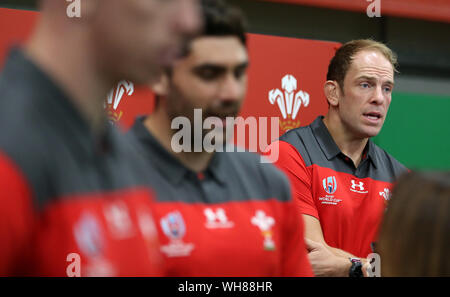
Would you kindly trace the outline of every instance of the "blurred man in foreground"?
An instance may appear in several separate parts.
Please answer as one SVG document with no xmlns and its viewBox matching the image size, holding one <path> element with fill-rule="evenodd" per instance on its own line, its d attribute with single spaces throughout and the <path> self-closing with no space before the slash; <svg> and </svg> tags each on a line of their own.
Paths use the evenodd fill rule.
<svg viewBox="0 0 450 297">
<path fill-rule="evenodd" d="M 316 275 L 321 276 L 362 276 L 361 268 L 365 259 L 371 252 L 371 245 L 376 239 L 377 231 L 394 181 L 406 168 L 369 139 L 378 134 L 386 118 L 394 85 L 394 74 L 396 58 L 393 52 L 383 44 L 372 40 L 356 40 L 344 44 L 336 53 L 330 63 L 324 90 L 330 109 L 325 117 L 319 116 L 311 125 L 294 129 L 286 133 L 270 146 L 269 150 L 279 150 L 277 164 L 290 178 L 294 191 L 294 198 L 305 223 L 305 235 L 309 253 L 309 259 Z"/>
<path fill-rule="evenodd" d="M 139 83 L 147 83 L 161 67 L 168 65 L 177 54 L 177 48 L 186 35 L 196 32 L 200 25 L 196 2 L 192 0 L 161 1 L 157 0 L 97 0 L 81 1 L 81 18 L 71 18 L 66 14 L 68 2 L 57 0 L 41 0 L 40 7 L 41 15 L 34 32 L 25 49 L 12 49 L 0 78 L 0 124 L 4 129 L 0 136 L 0 275 L 85 276 L 161 275 L 162 269 L 155 230 L 150 210 L 152 202 L 149 188 L 145 186 L 147 170 L 131 146 L 108 124 L 103 108 L 103 103 L 109 89 L 120 80 L 127 79 Z"/>
<path fill-rule="evenodd" d="M 233 128 L 226 125 L 226 117 L 236 117 L 246 93 L 248 59 L 243 18 L 239 11 L 226 5 L 221 1 L 205 1 L 203 6 L 205 25 L 204 32 L 190 41 L 182 55 L 161 77 L 153 86 L 158 99 L 154 113 L 147 117 L 139 118 L 129 133 L 130 138 L 138 140 L 142 145 L 142 153 L 154 170 L 149 182 L 158 194 L 154 212 L 157 220 L 162 252 L 166 258 L 169 276 L 313 276 L 306 256 L 302 219 L 294 207 L 287 178 L 271 164 L 262 164 L 258 155 L 250 153 L 225 150 L 227 132 Z"/>
</svg>

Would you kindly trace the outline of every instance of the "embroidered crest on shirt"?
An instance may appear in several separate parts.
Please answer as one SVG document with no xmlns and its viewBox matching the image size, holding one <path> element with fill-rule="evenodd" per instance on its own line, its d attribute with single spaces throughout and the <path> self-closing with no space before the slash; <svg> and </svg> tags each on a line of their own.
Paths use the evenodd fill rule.
<svg viewBox="0 0 450 297">
<path fill-rule="evenodd" d="M 273 237 L 272 227 L 275 223 L 275 222 L 274 218 L 266 215 L 264 211 L 260 210 L 257 210 L 255 216 L 251 218 L 251 223 L 259 228 L 264 238 L 264 249 L 272 251 L 275 250 L 275 242 L 274 242 L 272 237 Z"/>
<path fill-rule="evenodd" d="M 73 228 L 74 237 L 78 247 L 85 259 L 85 263 L 82 267 L 82 271 L 81 275 L 89 277 L 91 276 L 108 277 L 116 276 L 117 272 L 113 265 L 105 258 L 106 238 L 100 223 L 96 216 L 93 213 L 85 212 L 80 215 L 79 219 L 75 224 Z"/>
<path fill-rule="evenodd" d="M 184 243 L 182 239 L 185 236 L 186 228 L 182 215 L 179 211 L 175 211 L 168 213 L 165 217 L 161 218 L 160 223 L 162 229 L 165 235 L 169 238 L 170 242 L 167 244 L 161 246 L 161 251 L 169 257 L 180 257 L 189 256 L 194 248 L 194 244 L 190 243 Z"/>
<path fill-rule="evenodd" d="M 332 194 L 334 194 L 337 188 L 337 182 L 335 176 L 330 176 L 328 177 L 323 179 L 323 187 L 326 192 L 331 195 Z"/>
<path fill-rule="evenodd" d="M 390 199 L 392 195 L 391 191 L 387 188 L 384 188 L 384 191 L 380 191 L 379 194 L 384 200 L 385 204 L 387 204 L 387 203 Z"/>
<path fill-rule="evenodd" d="M 128 209 L 126 205 L 123 201 L 118 201 L 105 206 L 103 210 L 104 214 L 107 224 L 110 233 L 114 239 L 126 239 L 131 237 L 135 235 L 135 231 L 133 227 Z"/>
<path fill-rule="evenodd" d="M 323 197 L 318 198 L 321 203 L 321 204 L 336 205 L 342 201 L 342 199 L 339 199 L 335 198 L 333 194 L 336 192 L 338 185 L 337 181 L 335 176 L 331 176 L 324 178 L 322 181 L 323 188 L 327 194 Z"/>
</svg>

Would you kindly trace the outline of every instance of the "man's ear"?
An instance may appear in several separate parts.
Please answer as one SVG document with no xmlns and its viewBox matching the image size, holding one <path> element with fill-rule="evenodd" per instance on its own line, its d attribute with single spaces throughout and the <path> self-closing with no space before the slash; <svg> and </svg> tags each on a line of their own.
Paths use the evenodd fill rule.
<svg viewBox="0 0 450 297">
<path fill-rule="evenodd" d="M 328 102 L 331 106 L 335 107 L 339 105 L 340 93 L 340 89 L 339 84 L 335 81 L 333 81 L 329 80 L 325 82 L 324 87 L 324 92 Z"/>
<path fill-rule="evenodd" d="M 156 95 L 161 96 L 167 96 L 169 88 L 169 78 L 167 73 L 161 73 L 158 78 L 154 79 L 150 84 L 151 88 Z"/>
</svg>

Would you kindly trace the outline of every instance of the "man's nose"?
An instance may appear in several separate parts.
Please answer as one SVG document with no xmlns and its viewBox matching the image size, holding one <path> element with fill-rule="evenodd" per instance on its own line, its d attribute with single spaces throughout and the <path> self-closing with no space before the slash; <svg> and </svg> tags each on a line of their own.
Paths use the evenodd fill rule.
<svg viewBox="0 0 450 297">
<path fill-rule="evenodd" d="M 237 101 L 241 100 L 242 96 L 243 96 L 244 88 L 243 82 L 237 79 L 234 75 L 230 74 L 223 78 L 223 79 L 222 83 L 220 87 L 219 97 L 221 101 Z"/>
<path fill-rule="evenodd" d="M 371 103 L 379 105 L 383 104 L 385 97 L 383 91 L 383 87 L 380 86 L 379 88 L 378 85 L 375 89 L 374 93 L 371 99 Z"/>
</svg>

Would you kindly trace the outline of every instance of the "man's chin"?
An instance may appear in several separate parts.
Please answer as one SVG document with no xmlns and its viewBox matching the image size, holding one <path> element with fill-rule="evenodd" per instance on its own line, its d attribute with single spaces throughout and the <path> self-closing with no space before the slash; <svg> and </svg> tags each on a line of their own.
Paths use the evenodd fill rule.
<svg viewBox="0 0 450 297">
<path fill-rule="evenodd" d="M 362 138 L 370 138 L 374 137 L 378 135 L 381 129 L 382 128 L 378 128 L 376 129 L 372 128 L 370 129 L 366 129 L 362 134 Z"/>
</svg>

